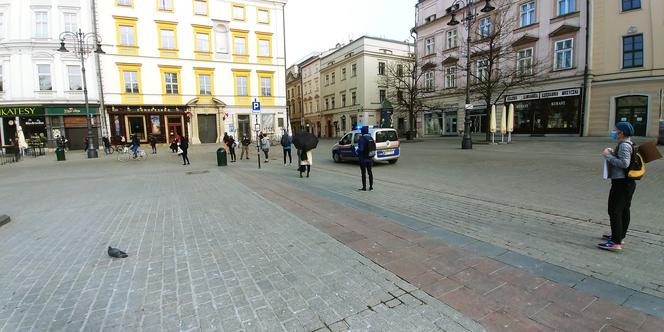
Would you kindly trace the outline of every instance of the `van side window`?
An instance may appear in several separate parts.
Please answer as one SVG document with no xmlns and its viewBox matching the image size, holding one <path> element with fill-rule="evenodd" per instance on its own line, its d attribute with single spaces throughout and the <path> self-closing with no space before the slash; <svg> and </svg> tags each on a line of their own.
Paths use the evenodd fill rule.
<svg viewBox="0 0 664 332">
<path fill-rule="evenodd" d="M 354 136 L 354 140 L 353 138 L 354 144 L 358 144 L 359 142 L 359 140 L 362 135 L 363 134 L 357 133 Z"/>
<path fill-rule="evenodd" d="M 348 134 L 344 136 L 340 142 L 341 145 L 346 145 L 350 144 L 351 140 L 351 134 Z"/>
<path fill-rule="evenodd" d="M 383 131 L 377 131 L 376 134 L 376 143 L 382 143 L 387 141 L 391 141 L 393 142 L 398 140 L 398 137 L 396 131 L 392 130 L 387 130 Z"/>
</svg>

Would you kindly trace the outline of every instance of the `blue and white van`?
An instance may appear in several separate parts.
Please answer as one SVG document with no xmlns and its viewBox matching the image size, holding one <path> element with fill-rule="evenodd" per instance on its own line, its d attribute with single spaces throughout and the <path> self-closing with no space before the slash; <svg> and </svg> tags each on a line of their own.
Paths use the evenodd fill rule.
<svg viewBox="0 0 664 332">
<path fill-rule="evenodd" d="M 377 161 L 386 161 L 392 164 L 396 163 L 400 154 L 400 143 L 396 129 L 392 128 L 369 128 L 369 132 L 376 144 L 376 153 L 372 160 Z M 360 128 L 346 134 L 333 146 L 331 151 L 333 160 L 337 163 L 350 160 L 357 161 L 358 157 L 356 149 L 361 135 Z"/>
</svg>

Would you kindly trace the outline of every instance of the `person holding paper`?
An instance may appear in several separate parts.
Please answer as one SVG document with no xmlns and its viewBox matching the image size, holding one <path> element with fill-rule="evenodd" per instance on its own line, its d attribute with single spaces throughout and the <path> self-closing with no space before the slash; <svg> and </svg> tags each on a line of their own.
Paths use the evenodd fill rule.
<svg viewBox="0 0 664 332">
<path fill-rule="evenodd" d="M 615 149 L 607 148 L 602 152 L 608 167 L 607 171 L 608 176 L 611 180 L 611 187 L 608 200 L 608 211 L 610 219 L 611 229 L 611 234 L 606 234 L 602 237 L 608 241 L 598 244 L 599 249 L 614 251 L 620 251 L 630 223 L 630 208 L 632 199 L 636 188 L 636 180 L 627 178 L 627 171 L 629 167 L 634 147 L 630 138 L 634 133 L 634 128 L 629 122 L 619 122 L 612 132 L 611 137 L 620 141 Z"/>
</svg>

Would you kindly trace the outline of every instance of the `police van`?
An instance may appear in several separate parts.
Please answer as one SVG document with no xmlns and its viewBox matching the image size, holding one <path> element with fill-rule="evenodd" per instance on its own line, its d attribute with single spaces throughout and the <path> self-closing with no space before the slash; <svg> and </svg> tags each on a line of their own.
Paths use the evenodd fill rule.
<svg viewBox="0 0 664 332">
<path fill-rule="evenodd" d="M 397 132 L 394 128 L 375 128 L 369 127 L 369 132 L 376 144 L 376 153 L 372 160 L 377 161 L 385 161 L 393 164 L 397 162 L 400 154 L 400 144 Z M 338 163 L 345 161 L 358 161 L 358 154 L 356 149 L 361 135 L 361 127 L 357 127 L 356 129 L 346 134 L 333 146 L 331 151 L 333 160 Z"/>
</svg>

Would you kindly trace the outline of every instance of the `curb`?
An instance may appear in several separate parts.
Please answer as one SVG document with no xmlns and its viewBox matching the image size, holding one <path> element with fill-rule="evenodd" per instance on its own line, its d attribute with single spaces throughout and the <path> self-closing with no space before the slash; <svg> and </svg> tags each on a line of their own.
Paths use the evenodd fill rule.
<svg viewBox="0 0 664 332">
<path fill-rule="evenodd" d="M 0 227 L 10 222 L 10 217 L 6 215 L 0 215 Z"/>
</svg>

